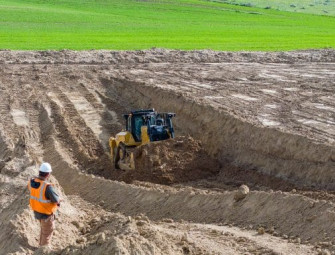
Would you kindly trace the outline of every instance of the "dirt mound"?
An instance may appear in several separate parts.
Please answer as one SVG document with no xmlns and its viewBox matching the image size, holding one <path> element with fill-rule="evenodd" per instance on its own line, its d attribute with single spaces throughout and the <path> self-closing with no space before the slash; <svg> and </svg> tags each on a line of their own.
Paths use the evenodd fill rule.
<svg viewBox="0 0 335 255">
<path fill-rule="evenodd" d="M 255 235 L 256 232 L 252 230 L 241 232 L 238 228 L 205 224 L 194 224 L 187 222 L 180 223 L 169 219 L 164 219 L 158 222 L 154 222 L 150 220 L 144 214 L 133 217 L 126 217 L 118 213 L 100 212 L 98 211 L 97 215 L 85 221 L 73 222 L 80 229 L 75 242 L 62 249 L 56 248 L 52 250 L 43 249 L 39 249 L 34 252 L 34 255 L 50 254 L 58 254 L 62 255 L 75 254 L 154 254 L 165 254 L 169 255 L 182 254 L 289 254 L 313 254 L 311 246 L 291 243 L 285 241 L 281 242 L 280 238 L 268 235 L 260 236 Z"/>
<path fill-rule="evenodd" d="M 191 137 L 180 136 L 176 138 L 164 141 L 156 142 L 137 147 L 134 152 L 136 165 L 136 170 L 130 170 L 123 174 L 121 173 L 117 178 L 129 182 L 135 180 L 144 181 L 162 184 L 169 184 L 195 180 L 205 178 L 218 173 L 220 169 L 220 165 L 219 162 L 209 156 L 205 149 L 202 145 L 200 141 L 195 140 Z M 115 174 L 117 177 L 118 173 Z"/>
<path fill-rule="evenodd" d="M 80 221 L 75 223 L 79 228 L 80 232 L 75 243 L 70 245 L 64 249 L 58 249 L 48 254 L 133 254 L 181 254 L 180 249 L 171 238 L 165 236 L 155 229 L 155 225 L 151 223 L 147 217 L 139 216 L 134 218 L 112 213 L 104 212 L 104 214 L 100 214 L 83 223 Z M 35 254 L 43 254 L 43 250 L 35 252 Z"/>
<path fill-rule="evenodd" d="M 201 50 L 187 51 L 173 50 L 154 48 L 156 49 L 132 51 L 111 51 L 103 50 L 81 51 L 81 55 L 74 51 L 69 50 L 55 51 L 34 51 L 36 52 L 0 50 L 0 63 L 21 64 L 90 64 L 94 65 L 98 64 L 109 65 L 118 64 L 130 65 L 148 63 L 211 63 L 234 62 L 278 63 L 309 62 L 335 62 L 335 51 L 331 49 L 323 50 L 305 50 L 286 52 L 222 52 L 210 50 Z"/>
</svg>

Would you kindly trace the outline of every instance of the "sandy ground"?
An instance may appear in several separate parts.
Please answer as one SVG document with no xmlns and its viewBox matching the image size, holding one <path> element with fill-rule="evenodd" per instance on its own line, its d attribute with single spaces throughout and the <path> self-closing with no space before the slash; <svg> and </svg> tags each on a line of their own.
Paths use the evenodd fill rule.
<svg viewBox="0 0 335 255">
<path fill-rule="evenodd" d="M 0 51 L 0 228 L 0 254 L 262 254 L 335 254 L 334 182 L 335 172 L 335 52 L 330 50 L 268 53 L 233 53 L 206 51 L 184 52 L 155 49 L 148 51 L 124 52 L 96 51 L 77 52 L 69 51 L 24 52 Z M 114 171 L 108 155 L 108 138 L 123 128 L 122 114 L 132 109 L 148 107 L 176 112 L 176 134 L 185 136 L 181 146 L 169 145 L 165 146 L 153 145 L 146 150 L 160 154 L 160 163 L 145 164 L 137 175 Z M 37 249 L 38 226 L 28 206 L 27 179 L 37 173 L 37 165 L 43 161 L 49 161 L 54 169 L 52 182 L 59 186 L 64 200 L 57 218 L 57 227 L 51 252 Z M 247 184 L 251 190 L 244 199 L 236 200 L 237 189 L 242 184 Z"/>
</svg>

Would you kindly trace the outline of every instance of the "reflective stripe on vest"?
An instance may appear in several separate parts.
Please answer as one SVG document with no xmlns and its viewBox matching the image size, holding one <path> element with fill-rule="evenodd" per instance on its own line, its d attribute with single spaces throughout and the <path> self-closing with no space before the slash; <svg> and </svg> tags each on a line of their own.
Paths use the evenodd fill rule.
<svg viewBox="0 0 335 255">
<path fill-rule="evenodd" d="M 43 200 L 43 193 L 45 185 L 45 181 L 44 180 L 42 186 L 40 190 L 39 198 L 38 198 L 34 196 L 30 195 L 30 198 L 38 201 L 42 203 L 51 203 L 51 200 Z M 29 188 L 31 192 L 31 188 L 29 183 Z"/>
</svg>

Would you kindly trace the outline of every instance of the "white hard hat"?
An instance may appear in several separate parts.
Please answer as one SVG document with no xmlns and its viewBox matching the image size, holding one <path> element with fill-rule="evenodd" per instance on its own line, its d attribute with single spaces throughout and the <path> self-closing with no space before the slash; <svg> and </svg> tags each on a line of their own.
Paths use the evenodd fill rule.
<svg viewBox="0 0 335 255">
<path fill-rule="evenodd" d="M 40 167 L 40 171 L 39 169 L 40 172 L 48 173 L 52 172 L 52 169 L 50 164 L 48 163 L 42 163 Z"/>
</svg>

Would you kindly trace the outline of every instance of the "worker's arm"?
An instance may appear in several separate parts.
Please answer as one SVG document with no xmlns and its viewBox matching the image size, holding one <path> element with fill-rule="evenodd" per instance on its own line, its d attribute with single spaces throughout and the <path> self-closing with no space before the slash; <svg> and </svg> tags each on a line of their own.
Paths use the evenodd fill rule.
<svg viewBox="0 0 335 255">
<path fill-rule="evenodd" d="M 45 194 L 47 199 L 51 200 L 52 203 L 56 203 L 58 204 L 60 203 L 60 199 L 59 195 L 58 195 L 56 190 L 51 186 L 53 185 L 48 185 L 46 189 L 46 194 Z"/>
</svg>

